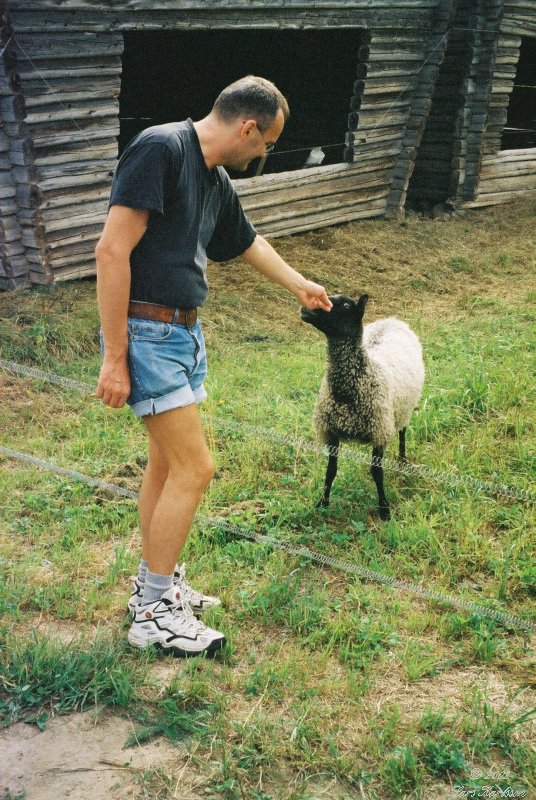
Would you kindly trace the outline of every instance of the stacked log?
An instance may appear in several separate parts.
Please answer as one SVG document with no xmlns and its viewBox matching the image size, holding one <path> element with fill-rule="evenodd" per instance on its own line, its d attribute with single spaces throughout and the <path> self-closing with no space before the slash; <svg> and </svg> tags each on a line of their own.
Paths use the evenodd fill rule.
<svg viewBox="0 0 536 800">
<path fill-rule="evenodd" d="M 2 123 L 0 130 L 0 289 L 14 289 L 26 282 L 28 270 L 22 239 L 22 232 L 19 220 L 19 208 L 17 203 L 15 178 L 12 173 L 11 151 L 13 143 Z M 15 101 L 16 92 L 11 83 L 10 78 L 14 61 L 14 55 L 12 45 L 12 32 L 8 26 L 4 7 L 0 4 L 2 41 L 1 47 L 2 53 L 0 60 L 0 111 L 3 117 L 3 109 Z"/>
<path fill-rule="evenodd" d="M 378 161 L 382 164 L 381 189 L 382 213 L 386 213 L 391 202 L 399 204 L 400 196 L 394 201 L 393 188 L 397 189 L 401 161 L 412 158 L 404 143 L 416 96 L 418 77 L 423 65 L 426 38 L 422 30 L 404 30 L 383 28 L 373 32 L 366 58 L 366 77 L 362 84 L 359 113 L 350 125 L 351 135 L 348 144 L 352 149 L 352 159 L 355 164 L 365 165 Z"/>
<path fill-rule="evenodd" d="M 114 34 L 99 37 L 83 34 L 57 35 L 17 34 L 15 38 L 17 65 L 9 80 L 20 90 L 1 105 L 4 128 L 11 141 L 11 170 L 15 184 L 25 257 L 30 267 L 29 278 L 34 283 L 47 283 L 54 279 L 65 279 L 95 273 L 94 246 L 105 220 L 111 179 L 117 158 L 118 104 L 120 81 L 122 38 Z"/>
<path fill-rule="evenodd" d="M 244 209 L 260 233 L 279 236 L 349 220 L 381 215 L 387 192 L 385 173 L 389 163 L 385 158 L 380 157 L 363 164 L 349 166 L 345 164 L 332 165 L 329 169 L 315 167 L 305 171 L 274 173 L 264 176 L 238 180 L 236 184 Z"/>
<path fill-rule="evenodd" d="M 497 41 L 496 60 L 489 103 L 488 124 L 483 138 L 482 157 L 476 193 L 462 205 L 466 208 L 482 207 L 536 196 L 536 148 L 501 150 L 501 140 L 507 117 L 508 105 L 515 81 L 517 67 L 523 36 L 536 36 L 536 10 L 533 0 L 519 0 L 512 2 L 505 2 Z"/>
</svg>

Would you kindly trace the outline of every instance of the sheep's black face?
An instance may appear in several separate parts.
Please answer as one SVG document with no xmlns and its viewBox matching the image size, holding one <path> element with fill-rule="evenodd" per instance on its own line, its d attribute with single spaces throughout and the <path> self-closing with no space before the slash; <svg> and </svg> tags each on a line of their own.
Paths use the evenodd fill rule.
<svg viewBox="0 0 536 800">
<path fill-rule="evenodd" d="M 329 298 L 333 305 L 332 309 L 328 312 L 321 309 L 309 309 L 302 307 L 301 312 L 301 317 L 303 321 L 313 325 L 328 337 L 348 338 L 356 336 L 361 330 L 365 306 L 368 299 L 368 295 L 362 295 L 358 301 L 344 295 L 336 295 Z"/>
</svg>

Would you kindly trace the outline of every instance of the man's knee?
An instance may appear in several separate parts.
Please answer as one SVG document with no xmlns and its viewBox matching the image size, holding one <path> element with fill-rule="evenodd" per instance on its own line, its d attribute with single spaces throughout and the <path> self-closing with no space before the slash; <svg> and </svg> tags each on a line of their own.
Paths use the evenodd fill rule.
<svg viewBox="0 0 536 800">
<path fill-rule="evenodd" d="M 215 466 L 211 456 L 209 454 L 205 456 L 199 455 L 192 459 L 191 463 L 186 464 L 182 462 L 170 466 L 169 475 L 171 479 L 181 483 L 188 482 L 192 488 L 202 491 L 206 488 L 214 476 L 215 470 Z"/>
<path fill-rule="evenodd" d="M 196 471 L 199 482 L 203 489 L 206 488 L 213 478 L 215 473 L 215 465 L 212 457 L 209 455 L 197 465 Z"/>
</svg>

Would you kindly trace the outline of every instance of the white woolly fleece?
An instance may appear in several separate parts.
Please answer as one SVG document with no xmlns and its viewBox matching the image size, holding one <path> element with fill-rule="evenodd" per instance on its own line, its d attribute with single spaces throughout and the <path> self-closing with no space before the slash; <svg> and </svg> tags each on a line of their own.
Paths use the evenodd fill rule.
<svg viewBox="0 0 536 800">
<path fill-rule="evenodd" d="M 406 323 L 395 318 L 385 318 L 364 326 L 361 346 L 350 344 L 342 348 L 335 364 L 333 357 L 329 357 L 328 370 L 322 382 L 316 404 L 314 418 L 318 436 L 324 442 L 328 442 L 330 433 L 335 434 L 341 439 L 349 439 L 384 447 L 392 440 L 397 432 L 407 426 L 412 413 L 420 398 L 424 381 L 424 367 L 421 345 L 418 338 Z M 343 390 L 344 398 L 334 399 L 332 388 L 333 378 Z"/>
</svg>

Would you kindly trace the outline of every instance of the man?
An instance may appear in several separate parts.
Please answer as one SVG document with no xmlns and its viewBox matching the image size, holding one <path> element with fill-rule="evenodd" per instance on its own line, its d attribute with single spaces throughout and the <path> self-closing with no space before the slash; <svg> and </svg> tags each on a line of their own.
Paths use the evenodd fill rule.
<svg viewBox="0 0 536 800">
<path fill-rule="evenodd" d="M 293 293 L 300 305 L 329 310 L 331 304 L 323 287 L 309 281 L 288 266 L 245 217 L 232 184 L 222 165 L 244 172 L 253 158 L 265 156 L 275 145 L 289 113 L 286 99 L 270 81 L 250 75 L 222 90 L 209 115 L 195 123 L 190 120 L 148 128 L 130 142 L 119 161 L 112 186 L 108 218 L 96 249 L 98 301 L 102 328 L 103 361 L 96 394 L 108 407 L 121 408 L 127 401 L 136 415 L 142 418 L 148 433 L 148 462 L 141 487 L 139 507 L 142 538 L 142 560 L 129 605 L 134 617 L 128 636 L 130 644 L 142 648 L 155 644 L 179 654 L 210 653 L 224 645 L 224 635 L 203 625 L 193 613 L 218 604 L 219 600 L 194 591 L 176 565 L 203 494 L 215 470 L 196 406 L 205 399 L 206 362 L 203 335 L 196 313 L 207 295 L 206 260 L 224 261 L 241 255 L 252 267 Z"/>
</svg>

